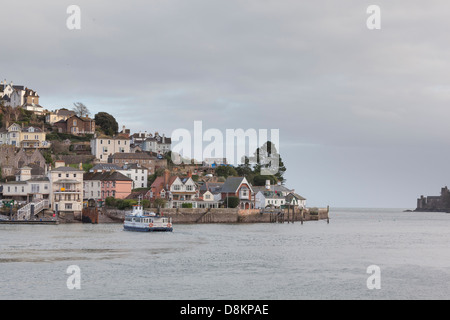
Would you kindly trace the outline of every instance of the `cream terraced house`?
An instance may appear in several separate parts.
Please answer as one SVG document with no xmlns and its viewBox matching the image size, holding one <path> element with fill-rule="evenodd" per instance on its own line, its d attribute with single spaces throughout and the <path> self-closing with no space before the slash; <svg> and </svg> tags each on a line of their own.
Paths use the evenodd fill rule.
<svg viewBox="0 0 450 320">
<path fill-rule="evenodd" d="M 49 175 L 51 187 L 50 201 L 51 203 L 51 210 L 63 216 L 67 214 L 72 214 L 75 216 L 81 216 L 83 205 L 83 170 L 70 167 L 60 166 L 50 171 Z"/>
<path fill-rule="evenodd" d="M 90 142 L 91 150 L 92 155 L 102 163 L 108 163 L 108 157 L 116 153 L 130 153 L 130 138 L 126 135 L 119 134 L 113 137 L 102 135 L 94 137 Z"/>
<path fill-rule="evenodd" d="M 49 148 L 51 144 L 46 140 L 46 134 L 44 130 L 40 128 L 31 126 L 29 127 L 23 127 L 16 123 L 11 124 L 13 125 L 8 126 L 6 130 L 0 130 L 0 145 L 3 144 L 11 145 L 15 146 L 19 148 Z"/>
</svg>

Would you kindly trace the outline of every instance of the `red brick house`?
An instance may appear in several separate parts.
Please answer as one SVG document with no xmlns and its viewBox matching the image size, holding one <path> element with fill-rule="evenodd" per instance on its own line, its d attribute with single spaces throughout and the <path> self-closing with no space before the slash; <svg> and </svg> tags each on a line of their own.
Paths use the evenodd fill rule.
<svg viewBox="0 0 450 320">
<path fill-rule="evenodd" d="M 245 177 L 228 177 L 220 190 L 222 201 L 229 197 L 238 197 L 240 201 L 239 208 L 244 209 L 254 209 L 254 199 L 253 190 L 251 184 L 247 181 Z"/>
<path fill-rule="evenodd" d="M 79 117 L 74 115 L 65 120 L 61 120 L 54 123 L 54 125 L 59 133 L 69 133 L 74 135 L 89 134 L 95 134 L 95 121 L 87 117 Z"/>
</svg>

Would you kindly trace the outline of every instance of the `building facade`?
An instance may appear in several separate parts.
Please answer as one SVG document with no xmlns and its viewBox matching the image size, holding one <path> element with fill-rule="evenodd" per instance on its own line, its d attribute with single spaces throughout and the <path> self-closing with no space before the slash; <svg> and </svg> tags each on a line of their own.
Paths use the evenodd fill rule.
<svg viewBox="0 0 450 320">
<path fill-rule="evenodd" d="M 52 210 L 62 215 L 67 214 L 80 215 L 83 207 L 83 171 L 75 168 L 63 166 L 57 167 L 50 171 L 49 177 L 51 188 L 50 201 Z"/>
<path fill-rule="evenodd" d="M 44 130 L 40 128 L 31 126 L 29 127 L 23 127 L 16 123 L 11 124 L 13 125 L 8 126 L 6 130 L 0 130 L 0 145 L 3 144 L 11 145 L 20 148 L 35 148 L 39 149 L 44 148 L 49 148 L 51 144 L 46 139 L 46 134 Z"/>
<path fill-rule="evenodd" d="M 130 153 L 130 139 L 125 135 L 120 134 L 114 137 L 111 137 L 103 135 L 97 136 L 92 139 L 90 143 L 91 145 L 91 152 L 99 162 L 104 163 L 108 163 L 108 157 L 114 154 L 119 153 Z"/>
<path fill-rule="evenodd" d="M 80 117 L 73 115 L 66 119 L 57 121 L 53 124 L 57 129 L 58 133 L 66 133 L 74 135 L 95 134 L 95 121 L 87 117 Z"/>
<path fill-rule="evenodd" d="M 84 174 L 84 199 L 104 200 L 108 197 L 113 197 L 117 199 L 124 199 L 131 194 L 133 182 L 132 179 L 127 177 L 121 173 L 116 171 L 109 171 L 107 172 L 90 172 Z"/>
</svg>

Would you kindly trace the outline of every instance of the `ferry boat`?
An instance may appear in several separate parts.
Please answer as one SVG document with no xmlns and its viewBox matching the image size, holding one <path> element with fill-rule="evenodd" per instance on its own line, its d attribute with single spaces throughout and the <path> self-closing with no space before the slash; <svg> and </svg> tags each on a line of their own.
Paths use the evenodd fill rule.
<svg viewBox="0 0 450 320">
<path fill-rule="evenodd" d="M 144 212 L 143 207 L 139 201 L 138 205 L 133 206 L 131 213 L 125 216 L 124 225 L 124 230 L 129 231 L 154 232 L 173 232 L 172 222 L 172 218 L 170 218 L 158 215 L 153 212 Z"/>
</svg>

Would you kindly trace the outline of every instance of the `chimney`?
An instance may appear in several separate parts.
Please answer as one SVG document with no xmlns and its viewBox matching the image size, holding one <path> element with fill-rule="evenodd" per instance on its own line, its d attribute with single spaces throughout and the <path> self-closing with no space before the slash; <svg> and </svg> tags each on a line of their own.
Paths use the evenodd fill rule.
<svg viewBox="0 0 450 320">
<path fill-rule="evenodd" d="M 59 161 L 55 161 L 55 169 L 60 167 L 64 167 L 65 166 L 65 162 L 61 160 L 57 160 Z"/>
<path fill-rule="evenodd" d="M 188 177 L 191 178 L 192 178 L 192 174 L 191 170 L 188 170 Z"/>
<path fill-rule="evenodd" d="M 164 172 L 164 184 L 168 190 L 168 185 L 170 176 L 170 172 L 167 168 Z"/>
<path fill-rule="evenodd" d="M 266 190 L 270 190 L 271 187 L 270 180 L 266 180 L 266 182 L 265 186 Z"/>
</svg>

